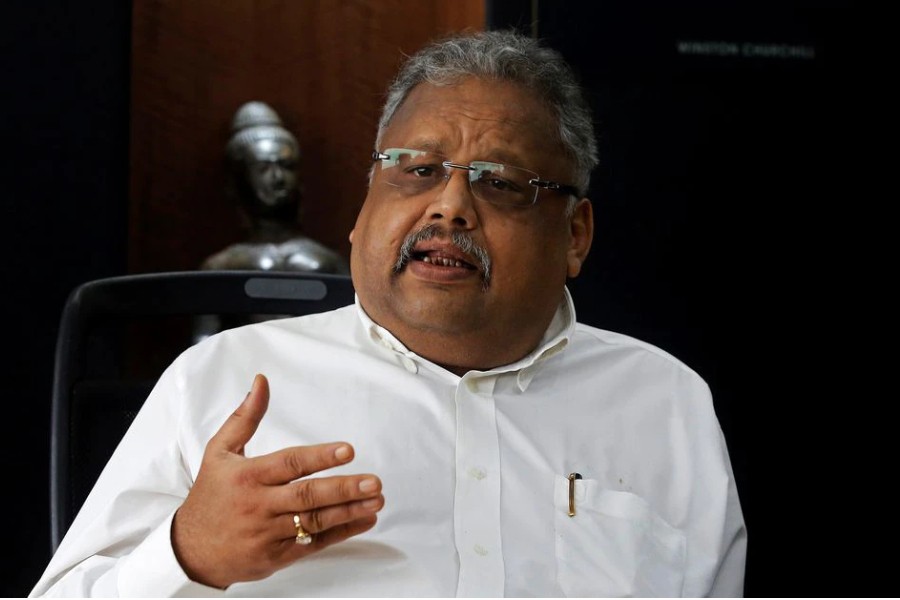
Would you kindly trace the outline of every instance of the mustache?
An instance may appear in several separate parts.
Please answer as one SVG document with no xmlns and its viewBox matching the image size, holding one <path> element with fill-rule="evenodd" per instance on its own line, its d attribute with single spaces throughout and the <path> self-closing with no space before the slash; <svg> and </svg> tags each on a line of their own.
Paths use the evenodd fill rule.
<svg viewBox="0 0 900 600">
<path fill-rule="evenodd" d="M 413 258 L 413 249 L 418 243 L 442 236 L 447 238 L 459 250 L 475 259 L 482 275 L 482 285 L 485 290 L 489 287 L 491 276 L 491 260 L 487 251 L 481 246 L 477 244 L 469 234 L 456 230 L 446 233 L 439 225 L 429 224 L 409 234 L 404 240 L 393 268 L 394 273 L 400 273 Z"/>
</svg>

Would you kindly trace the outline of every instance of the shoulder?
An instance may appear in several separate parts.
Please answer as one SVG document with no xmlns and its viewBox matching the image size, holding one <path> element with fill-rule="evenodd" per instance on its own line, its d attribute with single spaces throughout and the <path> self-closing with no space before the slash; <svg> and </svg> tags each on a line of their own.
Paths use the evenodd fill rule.
<svg viewBox="0 0 900 600">
<path fill-rule="evenodd" d="M 261 244 L 237 243 L 229 246 L 209 257 L 202 264 L 203 269 L 221 269 L 256 270 L 260 268 L 260 258 L 273 255 L 274 249 L 273 244 Z"/>
<path fill-rule="evenodd" d="M 307 271 L 317 271 L 331 273 L 340 273 L 349 274 L 349 267 L 346 260 L 335 251 L 312 239 L 305 237 L 297 237 L 282 243 L 279 247 L 279 251 L 284 267 L 290 270 Z"/>
<path fill-rule="evenodd" d="M 300 253 L 305 253 L 330 257 L 338 257 L 340 256 L 336 251 L 313 239 L 303 236 L 298 236 L 281 243 L 278 248 L 282 253 L 288 255 Z"/>
<path fill-rule="evenodd" d="M 332 365 L 346 364 L 348 356 L 352 357 L 360 344 L 359 321 L 354 305 L 328 312 L 266 321 L 222 331 L 201 341 L 182 352 L 163 375 L 157 385 L 169 402 L 177 403 L 173 410 L 182 415 L 182 421 L 194 424 L 220 423 L 222 417 L 234 409 L 245 394 L 256 374 L 261 373 L 269 377 L 274 389 L 286 389 L 282 382 L 298 378 L 311 381 L 318 378 Z M 201 440 L 214 433 L 214 429 L 204 430 L 203 434 L 191 438 Z"/>
<path fill-rule="evenodd" d="M 652 344 L 628 335 L 594 327 L 581 323 L 576 323 L 574 331 L 570 339 L 571 353 L 576 360 L 596 361 L 599 368 L 617 370 L 634 379 L 641 378 L 647 382 L 666 381 L 670 385 L 685 386 L 705 395 L 709 395 L 709 389 L 703 378 L 693 369 L 678 358 L 666 351 Z"/>
<path fill-rule="evenodd" d="M 576 323 L 575 327 L 574 336 L 577 340 L 588 344 L 592 344 L 610 351 L 630 352 L 640 354 L 645 354 L 678 369 L 684 369 L 693 373 L 694 371 L 679 359 L 668 352 L 652 344 L 628 335 L 595 327 L 581 323 Z"/>
<path fill-rule="evenodd" d="M 324 345 L 337 346 L 353 344 L 358 335 L 359 321 L 355 306 L 351 304 L 334 310 L 295 317 L 278 318 L 225 330 L 215 334 L 191 347 L 182 354 L 180 360 L 190 363 L 205 363 L 211 361 L 246 360 L 276 355 L 289 355 L 299 352 L 308 352 L 311 347 Z"/>
</svg>

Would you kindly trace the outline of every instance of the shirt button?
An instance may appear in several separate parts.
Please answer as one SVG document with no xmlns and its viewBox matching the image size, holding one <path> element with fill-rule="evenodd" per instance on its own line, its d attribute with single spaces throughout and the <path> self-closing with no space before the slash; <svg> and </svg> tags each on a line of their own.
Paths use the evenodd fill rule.
<svg viewBox="0 0 900 600">
<path fill-rule="evenodd" d="M 475 379 L 469 379 L 466 384 L 469 391 L 473 393 L 477 393 L 478 391 L 478 381 Z"/>
<path fill-rule="evenodd" d="M 489 552 L 488 551 L 487 549 L 482 546 L 478 544 L 476 544 L 473 548 L 474 551 L 477 555 L 482 556 L 487 556 Z"/>
<path fill-rule="evenodd" d="M 467 472 L 468 472 L 469 476 L 479 481 L 487 477 L 487 472 L 483 469 L 479 467 L 470 467 Z"/>
</svg>

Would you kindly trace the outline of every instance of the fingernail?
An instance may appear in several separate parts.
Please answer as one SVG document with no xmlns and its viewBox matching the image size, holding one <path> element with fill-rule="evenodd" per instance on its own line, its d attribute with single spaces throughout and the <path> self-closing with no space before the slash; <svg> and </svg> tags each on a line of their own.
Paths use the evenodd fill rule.
<svg viewBox="0 0 900 600">
<path fill-rule="evenodd" d="M 378 486 L 377 481 L 373 478 L 363 479 L 359 484 L 359 490 L 364 493 L 368 493 L 376 490 Z"/>
<path fill-rule="evenodd" d="M 335 458 L 342 461 L 346 460 L 350 458 L 351 454 L 350 447 L 341 445 L 334 452 Z"/>
<path fill-rule="evenodd" d="M 368 509 L 375 509 L 379 507 L 381 503 L 381 498 L 372 498 L 364 501 L 362 503 L 363 508 Z"/>
</svg>

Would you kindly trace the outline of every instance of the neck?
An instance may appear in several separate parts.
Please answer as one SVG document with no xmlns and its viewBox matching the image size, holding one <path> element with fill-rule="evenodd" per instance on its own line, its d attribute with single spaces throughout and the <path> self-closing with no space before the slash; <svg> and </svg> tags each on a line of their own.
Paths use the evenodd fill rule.
<svg viewBox="0 0 900 600">
<path fill-rule="evenodd" d="M 254 221 L 250 236 L 250 241 L 280 242 L 296 235 L 297 231 L 295 226 L 276 220 L 264 218 L 260 218 Z"/>
<path fill-rule="evenodd" d="M 469 331 L 450 330 L 425 326 L 388 318 L 384 315 L 373 315 L 363 306 L 370 318 L 389 331 L 407 348 L 416 354 L 459 376 L 471 370 L 485 371 L 513 363 L 523 358 L 536 349 L 550 325 L 556 309 L 540 318 L 533 318 L 525 325 L 513 323 L 502 323 Z"/>
</svg>

